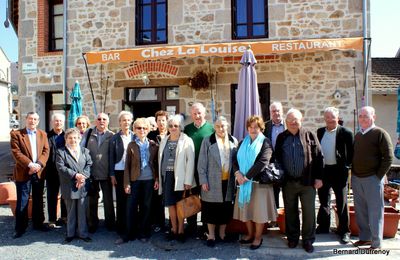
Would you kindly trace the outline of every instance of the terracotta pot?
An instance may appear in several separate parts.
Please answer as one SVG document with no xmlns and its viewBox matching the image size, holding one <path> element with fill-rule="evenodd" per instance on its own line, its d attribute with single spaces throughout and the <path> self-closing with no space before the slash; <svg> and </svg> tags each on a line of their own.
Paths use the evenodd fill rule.
<svg viewBox="0 0 400 260">
<path fill-rule="evenodd" d="M 384 211 L 384 225 L 383 236 L 388 238 L 392 238 L 396 235 L 398 227 L 400 216 L 400 212 L 394 208 L 390 206 L 385 206 Z M 352 204 L 350 207 L 349 205 L 350 225 L 350 231 L 352 235 L 357 236 L 358 236 L 359 232 L 359 228 L 357 224 L 356 219 L 354 207 Z M 336 221 L 338 224 L 337 208 L 334 206 Z"/>
<path fill-rule="evenodd" d="M 277 223 L 279 227 L 281 233 L 284 234 L 285 234 L 285 212 L 284 208 L 279 208 L 278 210 L 278 214 Z"/>
<path fill-rule="evenodd" d="M 15 216 L 16 205 L 17 203 L 17 199 L 8 199 L 7 201 L 9 205 L 13 215 Z M 32 217 L 32 200 L 33 199 L 29 198 L 28 207 L 28 218 L 31 219 Z"/>
<path fill-rule="evenodd" d="M 16 199 L 16 187 L 14 182 L 2 182 L 4 183 L 0 183 L 0 205 L 3 205 L 8 204 L 7 200 L 10 199 Z"/>
<path fill-rule="evenodd" d="M 232 219 L 228 224 L 226 230 L 227 233 L 231 233 L 247 234 L 247 229 L 245 223 L 241 221 L 234 219 Z M 266 234 L 268 231 L 268 226 L 266 223 L 264 226 L 263 234 Z"/>
</svg>

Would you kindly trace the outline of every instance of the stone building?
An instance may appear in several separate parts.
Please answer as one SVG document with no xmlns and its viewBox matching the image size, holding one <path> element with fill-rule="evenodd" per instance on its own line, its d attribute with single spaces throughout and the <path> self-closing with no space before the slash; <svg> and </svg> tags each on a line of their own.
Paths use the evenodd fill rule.
<svg viewBox="0 0 400 260">
<path fill-rule="evenodd" d="M 305 115 L 305 126 L 315 129 L 323 124 L 322 111 L 326 106 L 337 106 L 341 111 L 341 116 L 347 126 L 353 128 L 355 103 L 355 80 L 360 94 L 363 80 L 363 61 L 362 50 L 348 47 L 341 48 L 343 40 L 351 38 L 362 42 L 363 31 L 362 20 L 362 0 L 174 0 L 101 0 L 97 1 L 63 0 L 12 0 L 11 18 L 18 32 L 20 48 L 19 56 L 20 72 L 19 92 L 21 114 L 35 109 L 47 123 L 51 112 L 63 109 L 76 80 L 80 82 L 84 98 L 84 113 L 93 118 L 94 112 L 92 95 L 89 85 L 89 74 L 97 111 L 109 112 L 112 126 L 117 127 L 117 114 L 123 109 L 132 110 L 136 116 L 148 116 L 161 109 L 189 116 L 189 107 L 194 101 L 203 102 L 207 107 L 209 119 L 211 112 L 211 96 L 215 102 L 215 113 L 230 118 L 234 115 L 235 92 L 243 47 L 220 54 L 204 53 L 192 56 L 187 54 L 169 56 L 169 48 L 180 48 L 203 47 L 207 44 L 220 44 L 225 47 L 235 44 L 260 42 L 267 45 L 274 40 L 284 51 L 265 51 L 262 46 L 259 52 L 252 48 L 258 62 L 256 66 L 261 101 L 265 119 L 269 117 L 268 106 L 271 101 L 282 101 L 285 111 L 291 107 L 299 108 Z M 212 76 L 208 88 L 199 90 L 190 85 L 190 80 L 200 71 Z M 130 51 L 142 51 L 142 59 L 125 60 L 114 54 L 129 55 Z M 295 50 L 296 41 L 312 40 L 311 46 L 322 48 L 300 48 Z M 22 74 L 23 63 L 36 66 L 37 71 L 30 74 Z M 320 46 L 330 40 L 340 41 L 338 46 L 325 49 Z M 89 53 L 95 56 L 105 55 L 101 62 L 94 62 Z M 336 92 L 340 92 L 340 98 L 333 98 Z M 127 52 L 112 52 L 126 48 Z M 63 18 L 67 28 L 63 32 Z M 89 62 L 86 72 L 85 59 Z"/>
</svg>

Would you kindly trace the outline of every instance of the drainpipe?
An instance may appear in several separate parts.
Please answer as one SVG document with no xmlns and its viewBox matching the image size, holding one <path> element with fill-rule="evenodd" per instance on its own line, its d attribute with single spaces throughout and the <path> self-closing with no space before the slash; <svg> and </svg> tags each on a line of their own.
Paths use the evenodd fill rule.
<svg viewBox="0 0 400 260">
<path fill-rule="evenodd" d="M 363 100 L 362 105 L 368 106 L 369 104 L 369 97 L 368 84 L 369 84 L 368 80 L 369 76 L 368 69 L 370 46 L 370 39 L 368 33 L 367 26 L 368 28 L 368 0 L 363 0 L 363 53 L 363 68 L 364 76 L 363 81 L 364 79 Z"/>
<path fill-rule="evenodd" d="M 67 106 L 68 102 L 67 87 L 67 52 L 68 54 L 67 45 L 67 10 L 68 2 L 69 1 L 65 0 L 63 2 L 63 90 L 64 108 L 64 112 L 67 119 Z M 66 126 L 68 124 L 65 124 L 65 128 Z"/>
</svg>

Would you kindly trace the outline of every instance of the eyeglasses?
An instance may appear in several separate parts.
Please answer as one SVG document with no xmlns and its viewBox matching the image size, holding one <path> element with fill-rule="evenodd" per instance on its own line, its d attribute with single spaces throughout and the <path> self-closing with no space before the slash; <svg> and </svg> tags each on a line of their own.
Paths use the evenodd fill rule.
<svg viewBox="0 0 400 260">
<path fill-rule="evenodd" d="M 103 121 L 101 120 L 106 121 L 108 120 L 105 118 L 97 118 L 98 121 Z"/>
<path fill-rule="evenodd" d="M 147 127 L 135 127 L 136 130 L 147 130 Z"/>
<path fill-rule="evenodd" d="M 170 128 L 179 128 L 179 125 L 173 125 L 171 124 L 167 126 Z"/>
</svg>

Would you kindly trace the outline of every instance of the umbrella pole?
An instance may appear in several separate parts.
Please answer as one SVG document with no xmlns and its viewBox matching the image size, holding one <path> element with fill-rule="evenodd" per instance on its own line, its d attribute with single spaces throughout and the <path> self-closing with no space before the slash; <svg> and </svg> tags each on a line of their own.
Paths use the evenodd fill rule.
<svg viewBox="0 0 400 260">
<path fill-rule="evenodd" d="M 357 86 L 356 75 L 355 66 L 353 66 L 353 76 L 354 80 L 355 96 L 355 109 L 354 113 L 355 117 L 354 124 L 354 134 L 358 128 L 358 101 Z"/>
<path fill-rule="evenodd" d="M 94 112 L 95 116 L 97 116 L 97 112 L 96 103 L 94 95 L 92 86 L 89 72 L 88 71 L 88 67 L 87 62 L 85 58 L 85 53 L 82 53 L 82 55 L 85 65 L 86 70 L 89 83 L 89 87 L 91 92 L 93 102 Z"/>
<path fill-rule="evenodd" d="M 103 112 L 107 111 L 105 110 L 107 101 L 108 89 L 109 76 L 107 76 L 106 83 L 105 92 L 104 103 Z"/>
<path fill-rule="evenodd" d="M 104 103 L 103 98 L 103 64 L 101 64 L 100 67 L 100 83 L 101 99 L 100 108 L 104 107 L 103 106 L 103 101 Z M 104 109 L 101 111 L 104 112 Z"/>
</svg>

